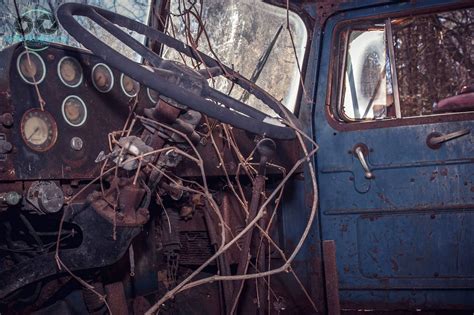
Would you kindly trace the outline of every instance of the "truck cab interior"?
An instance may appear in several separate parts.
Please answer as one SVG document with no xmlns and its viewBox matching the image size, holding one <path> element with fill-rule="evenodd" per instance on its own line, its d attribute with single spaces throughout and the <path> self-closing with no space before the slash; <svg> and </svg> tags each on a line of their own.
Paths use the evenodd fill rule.
<svg viewBox="0 0 474 315">
<path fill-rule="evenodd" d="M 473 314 L 474 304 L 474 6 L 465 1 L 164 0 L 6 0 L 0 3 L 0 314 L 360 314 Z"/>
</svg>

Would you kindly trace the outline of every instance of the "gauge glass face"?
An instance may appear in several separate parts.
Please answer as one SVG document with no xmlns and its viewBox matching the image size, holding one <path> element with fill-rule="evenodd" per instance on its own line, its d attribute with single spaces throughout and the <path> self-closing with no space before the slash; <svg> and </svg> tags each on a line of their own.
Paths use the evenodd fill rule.
<svg viewBox="0 0 474 315">
<path fill-rule="evenodd" d="M 24 51 L 18 56 L 17 63 L 17 69 L 21 77 L 26 83 L 31 84 L 37 84 L 41 83 L 44 79 L 46 74 L 46 69 L 45 64 L 43 60 L 36 52 L 30 51 Z"/>
<path fill-rule="evenodd" d="M 92 72 L 92 81 L 94 86 L 98 91 L 103 92 L 103 93 L 108 92 L 112 89 L 114 82 L 113 74 L 110 68 L 106 65 L 102 63 L 101 63 L 94 65 Z"/>
<path fill-rule="evenodd" d="M 147 93 L 149 98 L 151 102 L 155 104 L 157 103 L 159 99 L 158 94 L 157 92 L 149 88 L 147 88 Z"/>
<path fill-rule="evenodd" d="M 35 151 L 39 151 L 41 152 L 49 150 L 55 143 L 57 138 L 57 127 L 53 117 L 48 112 L 37 109 L 31 109 L 24 114 L 21 121 L 21 129 L 22 137 L 26 144 Z"/>
<path fill-rule="evenodd" d="M 60 79 L 66 86 L 71 87 L 76 87 L 80 85 L 82 81 L 83 77 L 83 73 L 82 68 L 79 62 L 74 58 L 66 56 L 61 59 L 58 64 L 58 74 Z"/>
<path fill-rule="evenodd" d="M 138 94 L 140 87 L 139 83 L 131 78 L 123 74 L 121 76 L 121 86 L 123 91 L 127 96 L 132 97 L 136 96 Z"/>
<path fill-rule="evenodd" d="M 63 117 L 68 124 L 72 126 L 77 127 L 83 125 L 87 118 L 87 108 L 85 104 L 82 99 L 76 96 L 72 95 L 66 98 L 63 102 L 62 107 L 62 111 Z"/>
</svg>

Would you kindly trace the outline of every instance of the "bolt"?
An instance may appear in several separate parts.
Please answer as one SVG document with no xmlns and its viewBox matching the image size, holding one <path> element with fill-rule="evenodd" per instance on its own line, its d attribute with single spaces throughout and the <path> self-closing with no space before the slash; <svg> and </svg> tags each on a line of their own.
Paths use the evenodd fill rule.
<svg viewBox="0 0 474 315">
<path fill-rule="evenodd" d="M 70 145 L 73 150 L 80 151 L 83 147 L 83 140 L 81 138 L 77 137 L 73 137 L 72 139 L 71 137 Z"/>
<path fill-rule="evenodd" d="M 66 196 L 72 196 L 73 194 L 73 189 L 69 186 L 63 186 L 63 191 Z"/>
<path fill-rule="evenodd" d="M 7 141 L 2 141 L 4 142 L 0 142 L 0 154 L 2 154 L 10 152 L 13 148 L 13 147 L 11 143 Z"/>
<path fill-rule="evenodd" d="M 11 113 L 4 113 L 4 114 L 0 116 L 0 122 L 6 127 L 11 127 L 13 124 L 13 117 Z"/>
<path fill-rule="evenodd" d="M 17 205 L 21 199 L 22 197 L 21 195 L 16 192 L 12 191 L 13 192 L 7 192 L 2 199 L 4 199 L 7 204 L 11 206 Z"/>
</svg>

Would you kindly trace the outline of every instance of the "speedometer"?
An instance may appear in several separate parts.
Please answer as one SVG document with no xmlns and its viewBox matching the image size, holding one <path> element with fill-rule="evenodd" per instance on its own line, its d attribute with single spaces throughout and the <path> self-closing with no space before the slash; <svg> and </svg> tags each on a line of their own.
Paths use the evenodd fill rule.
<svg viewBox="0 0 474 315">
<path fill-rule="evenodd" d="M 48 112 L 37 109 L 31 109 L 25 112 L 21 120 L 21 136 L 25 143 L 32 149 L 36 151 L 43 152 L 48 150 L 55 144 L 57 137 L 57 126 L 55 120 Z"/>
</svg>

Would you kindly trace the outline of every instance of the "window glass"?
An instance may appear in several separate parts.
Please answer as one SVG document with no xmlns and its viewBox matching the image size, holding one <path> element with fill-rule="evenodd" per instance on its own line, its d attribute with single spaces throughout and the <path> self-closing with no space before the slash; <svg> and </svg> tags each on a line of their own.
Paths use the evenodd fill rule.
<svg viewBox="0 0 474 315">
<path fill-rule="evenodd" d="M 372 119 L 385 118 L 389 107 L 393 105 L 392 90 L 388 57 L 386 53 L 386 48 L 385 29 L 380 30 L 360 31 L 351 31 L 349 38 L 349 44 L 347 56 L 344 84 L 346 88 L 343 97 L 343 108 L 345 116 L 352 119 Z"/>
<path fill-rule="evenodd" d="M 222 63 L 232 67 L 242 75 L 251 80 L 282 102 L 289 110 L 294 110 L 298 91 L 300 84 L 300 79 L 295 51 L 301 66 L 303 60 L 307 36 L 306 30 L 303 22 L 295 13 L 289 11 L 289 19 L 293 42 L 286 27 L 287 21 L 287 10 L 254 0 L 208 0 L 204 1 L 170 0 L 170 16 L 166 30 L 168 34 L 190 45 L 190 35 L 196 43 L 199 50 L 213 57 L 217 56 Z M 213 84 L 217 89 L 234 97 L 269 114 L 273 114 L 271 110 L 254 97 L 249 95 L 229 81 L 219 77 Z M 165 49 L 163 54 L 165 58 L 193 65 L 191 60 L 179 55 L 172 49 Z M 195 64 L 199 68 L 203 67 Z"/>
<path fill-rule="evenodd" d="M 341 118 L 349 121 L 360 120 L 389 119 L 429 115 L 445 112 L 474 110 L 474 35 L 474 12 L 473 8 L 413 17 L 391 19 L 369 23 L 365 21 L 344 30 L 341 37 L 344 42 L 339 45 L 343 50 L 341 90 L 339 97 L 339 113 Z"/>
</svg>

